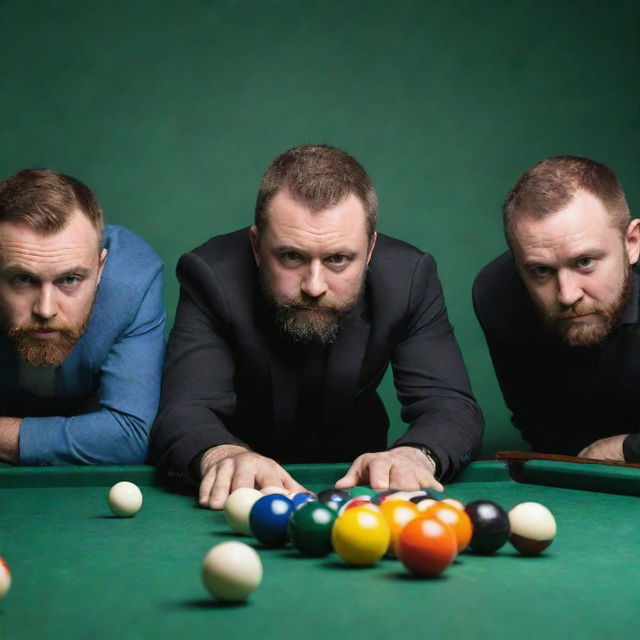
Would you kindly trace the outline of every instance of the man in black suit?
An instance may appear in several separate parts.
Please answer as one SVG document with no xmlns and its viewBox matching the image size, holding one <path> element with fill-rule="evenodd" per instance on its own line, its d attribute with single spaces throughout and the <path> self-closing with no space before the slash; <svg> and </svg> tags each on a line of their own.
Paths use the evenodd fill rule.
<svg viewBox="0 0 640 640">
<path fill-rule="evenodd" d="M 499 256 L 479 273 L 473 287 L 474 308 L 486 337 L 496 373 L 515 425 L 535 451 L 620 461 L 640 461 L 640 403 L 637 398 L 640 387 L 640 281 L 637 264 L 640 247 L 640 220 L 632 220 L 622 188 L 614 174 L 605 165 L 583 158 L 560 156 L 538 163 L 521 177 L 507 197 L 503 208 L 505 233 L 511 251 Z"/>
<path fill-rule="evenodd" d="M 355 461 L 336 486 L 344 488 L 367 482 L 379 489 L 443 488 L 437 479 L 448 480 L 478 452 L 483 424 L 447 314 L 433 258 L 403 242 L 375 234 L 377 199 L 368 175 L 357 161 L 335 147 L 307 145 L 290 150 L 276 159 L 264 174 L 256 201 L 255 226 L 214 238 L 180 259 L 177 271 L 181 289 L 175 324 L 169 340 L 160 412 L 151 439 L 152 458 L 168 475 L 200 481 L 200 505 L 221 508 L 229 492 L 241 486 L 278 486 L 290 491 L 303 490 L 278 463 Z M 388 418 L 376 390 L 390 361 L 408 432 L 387 449 Z"/>
</svg>

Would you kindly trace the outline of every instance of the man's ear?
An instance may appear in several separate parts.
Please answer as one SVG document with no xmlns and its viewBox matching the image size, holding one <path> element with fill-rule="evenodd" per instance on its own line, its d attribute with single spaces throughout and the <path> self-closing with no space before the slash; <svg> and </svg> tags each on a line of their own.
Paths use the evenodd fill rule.
<svg viewBox="0 0 640 640">
<path fill-rule="evenodd" d="M 633 219 L 628 226 L 625 237 L 625 244 L 629 261 L 629 264 L 635 264 L 638 260 L 640 252 L 640 219 Z"/>
<path fill-rule="evenodd" d="M 260 266 L 259 249 L 258 251 L 259 241 L 258 230 L 256 226 L 252 225 L 249 232 L 250 236 L 250 240 L 255 262 L 258 267 Z"/>
<path fill-rule="evenodd" d="M 103 270 L 105 266 L 108 252 L 107 249 L 103 248 L 100 255 L 99 262 L 99 268 L 98 273 L 97 284 L 99 284 Z"/>
<path fill-rule="evenodd" d="M 371 259 L 373 251 L 377 238 L 377 234 L 378 233 L 374 232 L 370 240 L 369 245 L 367 260 L 367 265 L 368 265 Z"/>
</svg>

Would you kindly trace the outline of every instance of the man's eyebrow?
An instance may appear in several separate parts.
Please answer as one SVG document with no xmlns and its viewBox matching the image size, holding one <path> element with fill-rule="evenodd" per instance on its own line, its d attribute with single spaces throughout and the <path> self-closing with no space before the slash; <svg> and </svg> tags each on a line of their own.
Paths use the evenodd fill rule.
<svg viewBox="0 0 640 640">
<path fill-rule="evenodd" d="M 19 263 L 8 263 L 2 268 L 2 272 L 9 275 L 22 274 L 27 275 L 35 279 L 41 280 L 41 275 L 34 272 L 29 268 Z M 66 268 L 55 275 L 53 280 L 57 280 L 69 276 L 76 275 L 85 277 L 91 272 L 86 266 L 77 265 Z"/>
<path fill-rule="evenodd" d="M 306 255 L 307 253 L 305 249 L 290 245 L 285 244 L 273 246 L 273 250 L 276 252 L 293 252 L 298 253 L 302 255 Z M 358 254 L 352 248 L 342 247 L 337 247 L 326 253 L 325 255 L 344 255 L 348 257 L 352 257 Z"/>
</svg>

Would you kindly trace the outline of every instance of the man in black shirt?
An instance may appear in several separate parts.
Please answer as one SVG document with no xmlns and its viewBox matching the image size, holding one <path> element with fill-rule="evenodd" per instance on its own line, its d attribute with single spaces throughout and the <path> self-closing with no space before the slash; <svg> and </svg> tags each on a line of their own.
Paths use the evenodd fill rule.
<svg viewBox="0 0 640 640">
<path fill-rule="evenodd" d="M 500 256 L 484 268 L 475 280 L 473 291 L 474 308 L 483 329 L 506 403 L 513 413 L 512 421 L 535 451 L 621 461 L 640 461 L 640 321 L 639 317 L 640 279 L 636 265 L 640 248 L 640 220 L 632 220 L 624 194 L 616 176 L 602 164 L 583 158 L 560 156 L 541 161 L 524 174 L 510 192 L 503 207 L 505 234 L 511 251 Z"/>
<path fill-rule="evenodd" d="M 199 481 L 200 504 L 219 509 L 230 490 L 243 486 L 301 488 L 280 465 L 288 462 L 353 462 L 347 474 L 336 485 L 342 488 L 365 482 L 377 488 L 439 488 L 478 453 L 483 426 L 481 412 L 472 396 L 466 371 L 448 319 L 434 258 L 403 242 L 376 233 L 376 193 L 363 167 L 347 153 L 322 145 L 306 145 L 281 154 L 264 173 L 257 200 L 254 226 L 214 238 L 182 257 L 177 268 L 181 289 L 175 324 L 168 343 L 161 407 L 152 435 L 152 458 L 167 475 Z M 389 448 L 387 444 L 388 417 L 376 390 L 390 362 L 408 430 Z"/>
</svg>

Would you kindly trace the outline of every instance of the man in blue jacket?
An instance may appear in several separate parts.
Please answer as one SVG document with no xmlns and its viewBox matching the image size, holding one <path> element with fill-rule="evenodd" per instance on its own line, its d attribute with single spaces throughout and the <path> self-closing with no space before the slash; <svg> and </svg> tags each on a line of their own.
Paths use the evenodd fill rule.
<svg viewBox="0 0 640 640">
<path fill-rule="evenodd" d="M 102 211 L 93 193 L 78 180 L 52 171 L 26 169 L 0 182 L 0 461 L 26 465 L 85 464 L 132 464 L 146 461 L 148 433 L 157 410 L 162 364 L 165 315 L 162 302 L 162 263 L 153 250 L 141 239 L 123 227 L 104 226 Z"/>
</svg>

